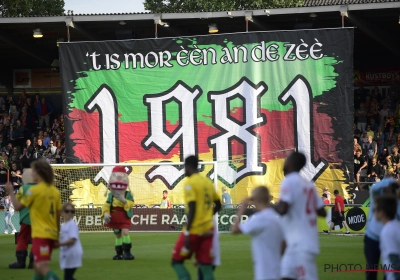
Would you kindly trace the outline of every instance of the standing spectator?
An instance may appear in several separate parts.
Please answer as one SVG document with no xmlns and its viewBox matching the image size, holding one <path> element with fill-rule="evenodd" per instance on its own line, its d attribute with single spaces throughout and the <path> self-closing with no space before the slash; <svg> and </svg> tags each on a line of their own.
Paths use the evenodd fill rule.
<svg viewBox="0 0 400 280">
<path fill-rule="evenodd" d="M 0 123 L 0 133 L 3 137 L 5 140 L 7 137 L 7 130 L 5 128 L 3 123 Z"/>
<path fill-rule="evenodd" d="M 4 186 L 6 184 L 9 179 L 9 172 L 7 168 L 6 167 L 4 159 L 0 161 L 0 186 Z"/>
<path fill-rule="evenodd" d="M 372 129 L 371 131 L 371 127 L 372 126 L 368 125 L 366 127 L 366 132 L 368 137 L 371 136 L 373 140 L 375 133 Z"/>
<path fill-rule="evenodd" d="M 32 156 L 34 154 L 35 150 L 34 146 L 32 146 L 31 141 L 32 140 L 28 139 L 26 141 L 26 148 L 29 155 Z"/>
<path fill-rule="evenodd" d="M 330 193 L 328 188 L 326 187 L 324 187 L 323 190 L 323 194 L 326 194 L 328 201 L 329 199 L 329 205 L 331 201 L 331 193 Z"/>
<path fill-rule="evenodd" d="M 41 99 L 39 95 L 37 94 L 36 93 L 35 98 L 33 104 L 35 107 L 36 109 L 36 107 L 41 101 Z"/>
<path fill-rule="evenodd" d="M 16 162 L 12 162 L 11 169 L 10 173 L 11 173 L 10 181 L 11 183 L 14 187 L 14 192 L 16 192 L 19 188 L 21 185 L 22 172 L 21 172 L 20 168 L 17 164 Z"/>
<path fill-rule="evenodd" d="M 32 154 L 29 153 L 27 148 L 24 148 L 23 151 L 24 152 L 20 155 L 19 160 L 21 162 L 22 166 L 29 166 L 29 161 L 30 163 L 31 158 L 33 158 Z"/>
<path fill-rule="evenodd" d="M 26 106 L 27 110 L 27 118 L 26 116 L 27 124 L 27 129 L 31 131 L 33 131 L 34 126 L 34 122 L 36 119 L 36 108 L 34 104 L 33 105 L 32 100 L 29 96 L 29 98 L 27 98 L 27 102 Z"/>
<path fill-rule="evenodd" d="M 17 120 L 16 124 L 17 125 L 13 127 L 12 134 L 13 139 L 14 143 L 14 146 L 17 146 L 21 148 L 23 147 L 24 137 L 24 133 L 25 129 L 20 120 Z M 11 130 L 11 125 L 10 128 Z"/>
<path fill-rule="evenodd" d="M 11 106 L 14 106 L 15 104 L 13 99 L 11 95 L 8 95 L 7 98 L 6 102 L 7 110 L 10 110 Z"/>
<path fill-rule="evenodd" d="M 354 132 L 354 138 L 356 138 L 359 142 L 359 140 L 361 136 L 361 130 L 358 129 L 356 124 L 355 122 L 353 126 Z"/>
<path fill-rule="evenodd" d="M 388 104 L 384 103 L 386 104 L 383 104 L 383 108 L 379 111 L 380 119 L 380 125 L 384 125 L 385 119 L 386 118 L 388 117 L 389 113 Z"/>
<path fill-rule="evenodd" d="M 377 143 L 378 150 L 378 154 L 380 154 L 381 153 L 384 146 L 385 139 L 384 136 L 383 130 L 381 126 L 379 128 L 378 126 L 378 131 L 376 132 L 374 141 Z"/>
<path fill-rule="evenodd" d="M 373 118 L 370 119 L 370 123 L 369 125 L 372 131 L 376 133 L 378 131 L 379 125 L 377 124 L 375 119 Z"/>
<path fill-rule="evenodd" d="M 386 196 L 381 196 L 376 199 L 374 207 L 374 214 L 377 220 L 383 224 L 383 227 L 380 233 L 380 249 L 382 256 L 382 265 L 390 270 L 400 270 L 400 237 L 399 233 L 400 229 L 400 221 L 396 217 L 397 207 L 398 209 L 400 205 L 397 204 L 396 197 L 392 195 L 384 195 Z M 385 280 L 394 280 L 399 279 L 399 272 L 385 272 Z M 400 191 L 397 194 L 397 199 L 400 199 Z"/>
<path fill-rule="evenodd" d="M 226 209 L 229 208 L 233 208 L 232 201 L 230 194 L 227 192 L 227 188 L 226 187 L 222 187 L 223 194 L 222 195 L 222 208 Z"/>
<path fill-rule="evenodd" d="M 0 134 L 0 148 L 6 147 L 5 146 L 9 143 L 4 139 L 2 134 Z"/>
<path fill-rule="evenodd" d="M 73 219 L 72 219 L 75 213 L 75 209 L 73 204 L 68 202 L 63 205 L 62 210 L 62 215 L 64 219 L 64 223 L 61 227 L 61 233 L 59 247 L 60 245 L 60 255 L 59 259 L 60 267 L 64 272 L 64 280 L 74 280 L 73 276 L 77 268 L 82 266 L 82 261 L 83 251 L 81 243 L 79 237 L 79 230 Z"/>
<path fill-rule="evenodd" d="M 335 224 L 336 223 L 341 223 L 345 226 L 346 230 L 346 234 L 350 234 L 349 228 L 346 222 L 344 214 L 345 207 L 343 198 L 339 195 L 339 191 L 335 189 L 334 193 L 335 197 L 335 203 L 334 210 L 332 216 L 332 220 L 330 224 L 330 229 L 328 230 L 322 230 L 326 233 L 331 233 L 331 229 L 332 231 Z"/>
<path fill-rule="evenodd" d="M 162 200 L 160 204 L 160 208 L 164 209 L 171 208 L 171 203 L 169 198 L 168 197 L 168 191 L 166 190 L 163 191 L 163 196 Z"/>
<path fill-rule="evenodd" d="M 385 146 L 389 148 L 388 149 L 390 152 L 396 144 L 397 136 L 396 132 L 394 131 L 394 127 L 390 127 L 388 132 L 386 133 L 385 138 Z"/>
<path fill-rule="evenodd" d="M 360 139 L 360 146 L 361 144 L 363 154 L 366 154 L 367 145 L 368 141 L 368 137 L 366 131 L 364 132 L 363 133 Z"/>
<path fill-rule="evenodd" d="M 356 155 L 354 157 L 354 170 L 356 182 L 360 182 L 360 178 L 361 170 L 367 166 L 367 162 L 366 162 L 361 154 L 361 150 L 357 150 L 359 151 L 356 151 Z"/>
<path fill-rule="evenodd" d="M 373 177 L 374 173 L 375 174 L 377 178 L 382 179 L 384 175 L 384 171 L 380 164 L 377 164 L 377 159 L 373 158 L 371 163 L 371 167 L 369 169 L 368 178 Z M 376 181 L 375 179 L 374 181 Z"/>
<path fill-rule="evenodd" d="M 373 137 L 372 136 L 368 136 L 368 141 L 366 145 L 366 153 L 368 160 L 368 174 L 370 174 L 370 168 L 372 165 L 372 160 L 375 159 L 375 158 L 377 154 L 377 146 L 376 142 L 373 141 Z"/>
<path fill-rule="evenodd" d="M 396 165 L 396 166 L 400 164 L 400 154 L 398 152 L 398 147 L 396 146 L 394 146 L 392 150 L 393 153 L 389 156 L 387 158 L 389 166 L 393 166 Z"/>
<path fill-rule="evenodd" d="M 28 96 L 27 97 L 26 91 L 27 90 L 23 89 L 20 96 L 19 97 L 17 103 L 18 108 L 21 108 L 26 104 Z"/>
<path fill-rule="evenodd" d="M 5 101 L 3 97 L 1 95 L 0 98 L 0 108 L 4 103 L 5 105 Z"/>
<path fill-rule="evenodd" d="M 53 130 L 58 130 L 59 127 L 60 129 L 60 124 L 57 118 L 55 118 L 52 126 L 52 130 L 55 131 Z"/>
<path fill-rule="evenodd" d="M 54 113 L 53 112 L 53 108 L 52 105 L 48 102 L 45 101 L 47 100 L 43 97 L 41 101 L 41 102 L 36 105 L 36 111 L 39 118 L 39 125 L 42 129 L 43 125 L 43 121 L 45 124 L 47 128 L 50 124 L 50 114 Z"/>
<path fill-rule="evenodd" d="M 330 204 L 330 200 L 328 198 L 326 193 L 323 193 L 322 196 L 323 201 L 325 205 L 329 205 Z"/>
<path fill-rule="evenodd" d="M 232 227 L 232 233 L 235 234 L 243 233 L 243 234 L 252 236 L 252 254 L 254 275 L 254 279 L 280 279 L 280 264 L 282 251 L 284 250 L 285 245 L 283 237 L 284 235 L 280 219 L 275 211 L 271 208 L 269 203 L 270 199 L 269 191 L 266 187 L 262 186 L 254 189 L 251 198 L 247 198 L 242 201 L 241 206 L 237 212 L 237 217 L 241 217 L 246 210 L 250 201 L 255 206 L 258 211 L 257 215 L 246 223 L 240 223 L 240 218 L 236 219 L 234 224 Z"/>
<path fill-rule="evenodd" d="M 43 134 L 43 145 L 47 148 L 45 149 L 49 148 L 51 140 L 49 136 L 47 131 L 46 130 Z M 40 139 L 39 137 L 38 139 Z"/>
<path fill-rule="evenodd" d="M 10 123 L 16 124 L 16 122 L 19 118 L 19 113 L 16 106 L 11 106 L 10 113 Z"/>
<path fill-rule="evenodd" d="M 360 103 L 360 108 L 355 112 L 354 116 L 357 117 L 357 127 L 360 131 L 364 131 L 367 123 L 367 111 L 364 103 Z"/>
<path fill-rule="evenodd" d="M 54 174 L 51 166 L 43 159 L 39 159 L 32 164 L 33 177 L 37 184 L 29 189 L 19 202 L 12 193 L 11 198 L 16 210 L 18 211 L 25 207 L 29 208 L 30 212 L 32 232 L 32 250 L 34 257 L 35 279 L 48 279 L 59 280 L 58 276 L 50 268 L 51 251 L 55 248 L 59 238 L 61 203 L 61 198 L 59 190 L 54 185 Z M 6 185 L 7 190 L 12 192 L 13 187 L 10 183 Z"/>
<path fill-rule="evenodd" d="M 5 197 L 1 199 L 1 202 L 4 208 L 5 214 L 5 230 L 4 234 L 8 234 L 9 232 L 9 226 L 12 230 L 12 234 L 14 234 L 17 232 L 12 222 L 12 217 L 14 214 L 14 206 L 8 193 L 6 191 L 6 193 Z"/>
</svg>

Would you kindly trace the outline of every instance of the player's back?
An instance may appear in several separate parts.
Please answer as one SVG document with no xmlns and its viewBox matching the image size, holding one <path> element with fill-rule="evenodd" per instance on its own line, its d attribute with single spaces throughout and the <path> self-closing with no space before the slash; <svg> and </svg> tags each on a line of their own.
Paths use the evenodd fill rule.
<svg viewBox="0 0 400 280">
<path fill-rule="evenodd" d="M 319 254 L 319 248 L 318 235 L 316 223 L 317 217 L 317 209 L 323 207 L 322 199 L 319 199 L 314 184 L 304 179 L 296 172 L 292 172 L 282 181 L 281 194 L 281 200 L 289 204 L 289 211 L 283 216 L 282 221 L 288 249 L 303 251 L 315 254 Z"/>
<path fill-rule="evenodd" d="M 185 189 L 186 197 L 186 203 L 191 201 L 195 201 L 196 205 L 195 214 L 190 231 L 193 234 L 201 234 L 207 232 L 213 228 L 213 220 L 214 202 L 218 199 L 213 183 L 209 179 L 202 175 L 198 173 L 192 175 L 188 178 L 186 184 L 186 188 L 191 186 L 193 194 L 190 190 Z"/>
<path fill-rule="evenodd" d="M 22 203 L 29 208 L 32 230 L 32 238 L 43 238 L 57 240 L 58 238 L 58 212 L 61 208 L 61 199 L 59 190 L 55 187 L 51 185 L 50 186 L 44 183 L 40 183 L 37 185 L 33 186 L 26 191 L 21 200 Z"/>
</svg>

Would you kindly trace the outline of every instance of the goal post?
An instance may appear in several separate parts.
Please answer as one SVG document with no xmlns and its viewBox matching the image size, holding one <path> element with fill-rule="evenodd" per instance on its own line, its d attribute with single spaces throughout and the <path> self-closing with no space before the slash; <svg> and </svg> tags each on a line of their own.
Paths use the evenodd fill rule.
<svg viewBox="0 0 400 280">
<path fill-rule="evenodd" d="M 131 231 L 180 231 L 187 220 L 185 213 L 183 191 L 184 185 L 184 162 L 144 162 L 139 163 L 97 164 L 52 164 L 55 175 L 55 184 L 61 193 L 62 203 L 71 202 L 77 207 L 74 219 L 81 231 L 110 231 L 110 228 L 104 227 L 101 218 L 101 209 L 106 200 L 108 192 L 107 184 L 113 168 L 117 166 L 123 166 L 127 171 L 130 183 L 129 188 L 135 200 L 135 204 L 131 221 Z M 218 181 L 218 164 L 214 162 L 199 162 L 199 172 L 212 180 L 217 193 L 221 196 L 222 183 Z M 159 209 L 164 189 L 168 191 L 168 196 L 172 204 L 172 209 Z M 219 218 L 215 217 L 216 224 Z"/>
</svg>

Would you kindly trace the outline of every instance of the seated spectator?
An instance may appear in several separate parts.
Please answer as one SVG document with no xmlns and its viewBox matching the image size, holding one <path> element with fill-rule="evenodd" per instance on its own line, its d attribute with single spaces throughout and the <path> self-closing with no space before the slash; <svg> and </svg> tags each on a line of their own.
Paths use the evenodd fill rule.
<svg viewBox="0 0 400 280">
<path fill-rule="evenodd" d="M 360 178 L 361 170 L 366 167 L 367 167 L 367 163 L 364 158 L 361 154 L 361 150 L 357 150 L 359 151 L 356 151 L 356 155 L 354 155 L 354 170 L 356 182 L 360 182 Z"/>
<path fill-rule="evenodd" d="M 42 140 L 38 139 L 37 142 L 36 152 L 37 152 L 36 158 L 38 158 L 42 157 L 46 149 L 43 145 L 43 144 Z"/>
<path fill-rule="evenodd" d="M 378 155 L 378 163 L 381 165 L 383 169 L 386 169 L 388 166 L 388 162 L 387 158 L 390 156 L 388 151 L 387 147 L 385 147 L 381 150 L 383 151 Z"/>
<path fill-rule="evenodd" d="M 398 147 L 396 146 L 394 146 L 392 150 L 393 153 L 387 157 L 388 165 L 390 166 L 394 166 L 394 165 L 398 166 L 400 162 L 400 154 L 398 152 Z"/>
<path fill-rule="evenodd" d="M 358 143 L 358 141 L 356 137 L 354 137 L 354 155 L 355 155 L 357 150 L 362 150 L 362 148 Z"/>
<path fill-rule="evenodd" d="M 8 143 L 9 142 L 4 139 L 2 134 L 0 134 L 0 148 L 1 148 L 5 147 Z"/>
<path fill-rule="evenodd" d="M 384 175 L 384 171 L 380 164 L 377 164 L 377 160 L 374 158 L 373 160 L 372 158 L 372 163 L 370 168 L 368 169 L 370 170 L 367 176 L 369 178 L 374 176 L 380 179 L 382 179 Z M 376 180 L 372 181 L 375 182 Z"/>
<path fill-rule="evenodd" d="M 18 149 L 17 147 L 13 147 L 13 152 L 11 153 L 9 157 L 10 157 L 11 162 L 15 162 L 19 161 L 20 153 L 19 154 Z"/>
<path fill-rule="evenodd" d="M 331 198 L 331 193 L 330 193 L 328 188 L 326 187 L 324 187 L 323 190 L 323 194 L 326 194 L 326 196 L 329 201 L 330 204 Z"/>
<path fill-rule="evenodd" d="M 322 196 L 323 201 L 325 205 L 329 205 L 330 203 L 330 202 L 327 197 L 327 194 L 323 193 Z"/>
</svg>

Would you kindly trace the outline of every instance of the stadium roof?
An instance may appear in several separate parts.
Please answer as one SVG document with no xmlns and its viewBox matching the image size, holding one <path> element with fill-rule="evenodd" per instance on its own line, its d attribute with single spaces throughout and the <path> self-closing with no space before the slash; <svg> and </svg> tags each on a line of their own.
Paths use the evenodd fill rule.
<svg viewBox="0 0 400 280">
<path fill-rule="evenodd" d="M 155 38 L 155 28 L 154 21 L 158 19 L 169 23 L 169 27 L 159 26 L 158 31 L 158 37 L 171 37 L 201 35 L 208 34 L 208 23 L 217 23 L 220 33 L 246 32 L 244 17 L 250 16 L 255 20 L 249 23 L 249 31 L 306 29 L 323 28 L 350 27 L 356 27 L 355 32 L 355 54 L 361 57 L 369 56 L 368 63 L 373 64 L 374 60 L 382 62 L 382 58 L 376 56 L 374 52 L 380 51 L 382 56 L 382 46 L 394 53 L 399 52 L 400 38 L 400 29 L 399 18 L 400 0 L 374 0 L 370 1 L 354 0 L 305 0 L 302 6 L 282 8 L 230 11 L 195 12 L 154 14 L 150 13 L 90 14 L 68 14 L 61 16 L 20 17 L 0 17 L 0 57 L 2 64 L 0 69 L 49 67 L 58 56 L 57 40 L 61 39 L 67 42 L 67 24 L 69 27 L 70 41 L 113 40 L 127 38 Z M 34 39 L 32 35 L 35 28 L 40 28 L 44 36 L 40 39 Z M 388 62 L 397 61 L 389 56 Z M 342 15 L 346 16 L 342 24 Z"/>
</svg>

